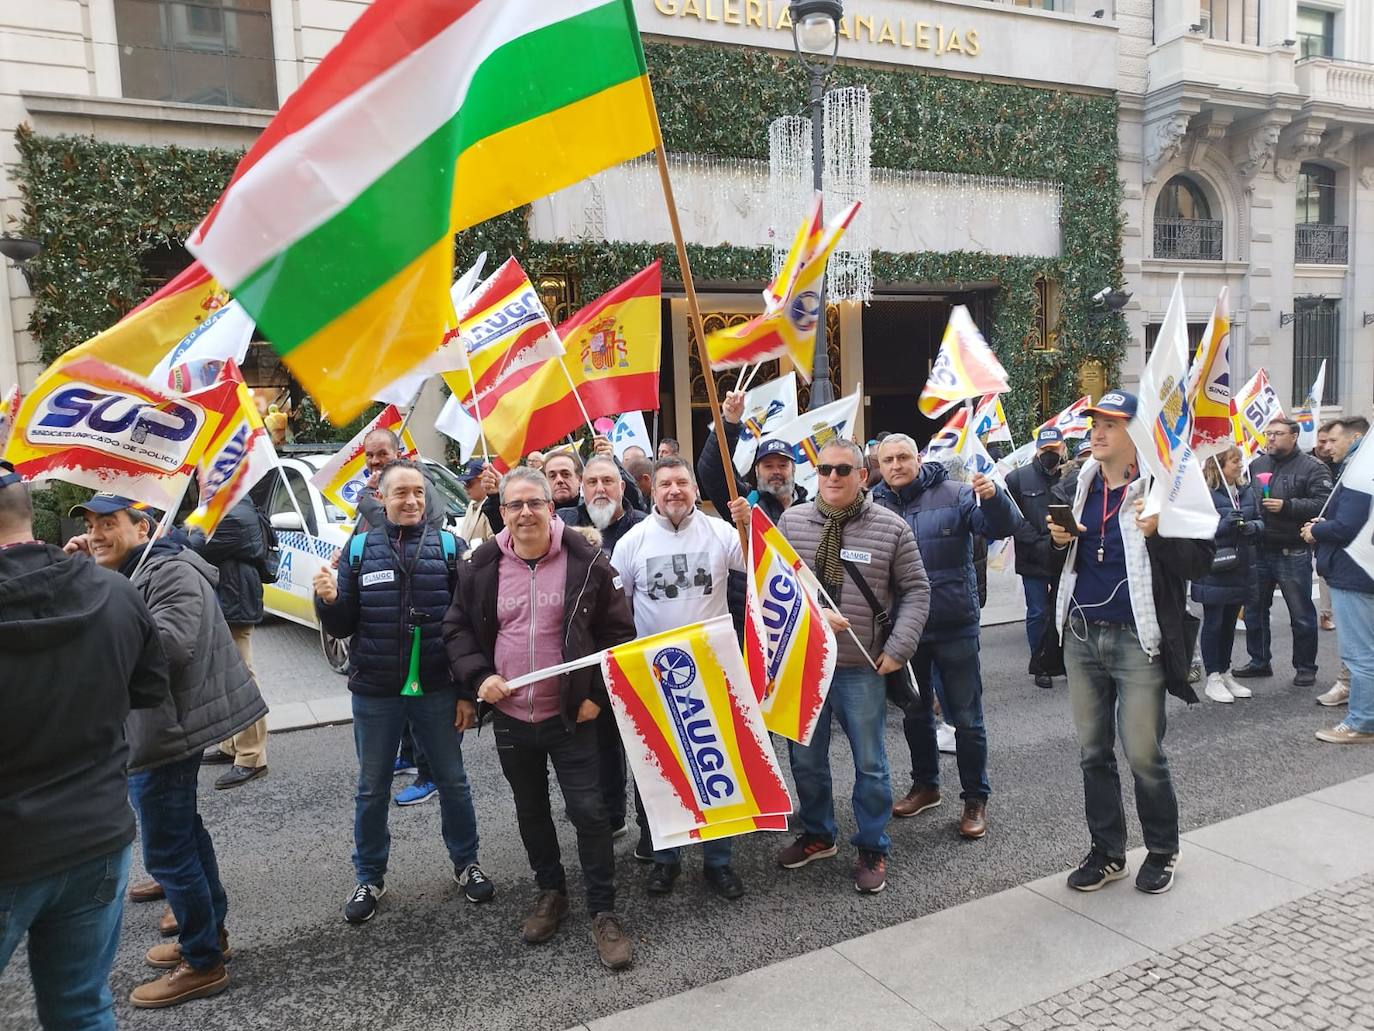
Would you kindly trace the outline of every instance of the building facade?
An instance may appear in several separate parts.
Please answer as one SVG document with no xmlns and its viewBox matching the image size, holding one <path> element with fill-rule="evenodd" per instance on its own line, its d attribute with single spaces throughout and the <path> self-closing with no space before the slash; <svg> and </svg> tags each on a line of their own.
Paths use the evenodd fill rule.
<svg viewBox="0 0 1374 1031">
<path fill-rule="evenodd" d="M 860 236 L 871 256 L 871 298 L 829 305 L 830 361 L 837 392 L 864 390 L 863 429 L 932 430 L 913 408 L 952 304 L 966 303 L 1012 375 L 1016 435 L 1080 393 L 1136 377 L 1178 270 L 1186 272 L 1190 322 L 1205 322 L 1220 285 L 1229 286 L 1240 368 L 1266 366 L 1285 400 L 1325 355 L 1331 405 L 1362 411 L 1374 395 L 1368 329 L 1360 323 L 1374 284 L 1374 139 L 1374 66 L 1374 5 L 1344 0 L 854 0 L 846 4 L 832 86 L 867 88 L 871 147 Z M 23 270 L 7 269 L 0 301 L 0 384 L 30 385 L 52 355 L 103 327 L 187 261 L 180 244 L 225 181 L 233 161 L 366 5 L 352 0 L 50 0 L 6 7 L 0 21 L 0 220 L 9 232 L 41 238 L 46 251 Z M 756 313 L 783 223 L 768 128 L 780 116 L 806 114 L 806 76 L 794 54 L 785 0 L 635 0 L 684 224 L 711 327 Z M 520 256 L 557 318 L 661 256 L 665 258 L 663 402 L 659 430 L 699 446 L 705 424 L 705 381 L 694 354 L 653 165 L 641 159 L 460 235 L 459 260 L 481 251 Z M 255 347 L 244 373 L 262 389 L 291 389 L 267 347 Z M 1125 287 L 1134 297 L 1120 316 L 1092 299 L 1103 287 Z"/>
</svg>

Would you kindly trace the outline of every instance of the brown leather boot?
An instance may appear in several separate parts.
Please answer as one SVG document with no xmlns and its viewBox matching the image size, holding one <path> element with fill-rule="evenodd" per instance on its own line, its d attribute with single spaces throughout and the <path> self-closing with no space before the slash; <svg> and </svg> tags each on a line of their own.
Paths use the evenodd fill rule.
<svg viewBox="0 0 1374 1031">
<path fill-rule="evenodd" d="M 593 915 L 592 934 L 600 960 L 605 967 L 612 970 L 621 970 L 631 965 L 633 957 L 632 944 L 626 935 L 618 917 L 613 912 L 603 912 Z"/>
<path fill-rule="evenodd" d="M 971 839 L 981 839 L 987 832 L 986 809 L 987 803 L 985 799 L 969 799 L 964 802 L 963 811 L 959 827 L 960 836 Z"/>
<path fill-rule="evenodd" d="M 160 943 L 150 948 L 146 954 L 145 959 L 149 966 L 161 969 L 174 969 L 182 962 L 182 951 L 179 941 Z M 232 960 L 233 954 L 228 944 L 227 932 L 222 927 L 218 934 L 218 942 L 222 957 L 225 962 Z"/>
<path fill-rule="evenodd" d="M 229 986 L 229 975 L 223 963 L 209 970 L 198 971 L 183 960 L 176 967 L 157 979 L 139 986 L 131 992 L 130 1001 L 135 1008 L 148 1009 L 171 1007 L 190 1000 L 216 995 Z"/>
<path fill-rule="evenodd" d="M 158 927 L 159 933 L 164 937 L 170 937 L 178 935 L 180 928 L 176 917 L 169 904 L 165 908 L 159 920 Z"/>
<path fill-rule="evenodd" d="M 904 797 L 896 802 L 892 808 L 892 816 L 900 818 L 913 817 L 924 811 L 937 807 L 941 804 L 941 795 L 937 786 L 915 784 Z"/>
<path fill-rule="evenodd" d="M 535 906 L 522 925 L 522 937 L 525 942 L 532 944 L 542 943 L 552 938 L 568 911 L 569 905 L 566 894 L 555 890 L 548 890 L 540 893 Z"/>
<path fill-rule="evenodd" d="M 161 885 L 155 880 L 150 878 L 132 884 L 127 892 L 130 903 L 141 903 L 165 899 L 165 893 Z"/>
</svg>

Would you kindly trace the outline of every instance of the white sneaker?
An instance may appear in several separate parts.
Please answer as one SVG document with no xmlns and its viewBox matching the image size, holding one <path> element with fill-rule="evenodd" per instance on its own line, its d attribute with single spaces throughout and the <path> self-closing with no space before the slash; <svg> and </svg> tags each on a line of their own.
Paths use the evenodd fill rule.
<svg viewBox="0 0 1374 1031">
<path fill-rule="evenodd" d="M 1234 701 L 1234 696 L 1223 681 L 1219 673 L 1208 674 L 1203 694 L 1214 702 L 1223 703 L 1230 703 Z"/>
<path fill-rule="evenodd" d="M 1339 706 L 1348 703 L 1350 691 L 1349 684 L 1338 680 L 1329 691 L 1317 696 L 1317 701 L 1321 706 L 1332 707 Z"/>
<path fill-rule="evenodd" d="M 939 751 L 943 753 L 954 754 L 956 750 L 956 732 L 954 726 L 941 722 L 937 727 L 937 746 Z"/>
<path fill-rule="evenodd" d="M 1227 671 L 1221 675 L 1222 682 L 1235 699 L 1247 699 L 1253 697 L 1253 691 L 1238 681 Z"/>
</svg>

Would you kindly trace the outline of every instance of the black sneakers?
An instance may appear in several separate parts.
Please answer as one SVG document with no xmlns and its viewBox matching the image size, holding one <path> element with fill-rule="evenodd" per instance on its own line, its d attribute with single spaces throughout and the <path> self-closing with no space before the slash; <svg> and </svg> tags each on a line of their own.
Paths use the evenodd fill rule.
<svg viewBox="0 0 1374 1031">
<path fill-rule="evenodd" d="M 1168 891 L 1172 886 L 1174 875 L 1178 860 L 1178 853 L 1165 854 L 1150 852 L 1137 873 L 1135 886 L 1140 891 L 1153 894 L 1160 894 Z"/>
<path fill-rule="evenodd" d="M 465 898 L 471 903 L 482 903 L 491 901 L 496 893 L 495 885 L 483 872 L 477 863 L 473 863 L 460 870 L 455 868 L 454 880 L 463 890 Z"/>
<path fill-rule="evenodd" d="M 1094 847 L 1067 880 L 1068 886 L 1076 890 L 1086 892 L 1096 891 L 1110 882 L 1125 877 L 1128 871 L 1125 858 L 1110 856 Z"/>
<path fill-rule="evenodd" d="M 386 891 L 384 884 L 358 884 L 344 910 L 344 917 L 347 923 L 359 924 L 370 920 L 376 913 L 379 901 Z"/>
<path fill-rule="evenodd" d="M 633 853 L 634 859 L 640 862 L 647 863 L 653 863 L 655 851 L 650 833 L 647 829 L 641 831 Z"/>
</svg>

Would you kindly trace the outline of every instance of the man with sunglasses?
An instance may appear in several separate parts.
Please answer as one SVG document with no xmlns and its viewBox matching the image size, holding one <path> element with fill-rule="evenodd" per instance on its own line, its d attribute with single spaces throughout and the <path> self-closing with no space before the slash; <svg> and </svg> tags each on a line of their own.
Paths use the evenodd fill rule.
<svg viewBox="0 0 1374 1031">
<path fill-rule="evenodd" d="M 577 841 L 594 941 L 602 964 L 620 970 L 632 963 L 632 946 L 616 914 L 612 830 L 602 791 L 596 718 L 610 705 L 599 667 L 588 667 L 512 689 L 509 680 L 633 640 L 635 630 L 619 578 L 599 549 L 554 514 L 552 487 L 542 472 L 520 466 L 506 474 L 498 487 L 504 529 L 463 565 L 453 603 L 444 619 L 444 637 L 454 678 L 495 713 L 494 732 L 500 765 L 513 793 L 518 824 L 539 893 L 521 931 L 525 943 L 536 944 L 551 940 L 569 910 L 566 879 L 550 803 L 547 767 L 552 764 Z"/>
<path fill-rule="evenodd" d="M 853 871 L 855 889 L 873 895 L 885 889 L 892 791 L 883 735 L 887 703 L 884 677 L 902 668 L 915 652 L 929 613 L 930 587 L 914 535 L 902 518 L 878 505 L 863 490 L 868 475 L 863 451 L 853 441 L 839 439 L 824 445 L 817 464 L 819 479 L 817 500 L 790 506 L 777 524 L 839 608 L 823 610 L 837 636 L 837 666 L 810 745 L 789 744 L 791 765 L 797 788 L 801 834 L 777 856 L 778 865 L 791 870 L 837 854 L 837 836 L 829 758 L 832 713 L 837 718 L 851 745 L 855 769 L 853 807 L 857 828 L 850 840 L 859 853 Z M 881 614 L 867 598 L 871 594 Z"/>
</svg>

